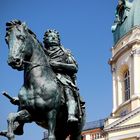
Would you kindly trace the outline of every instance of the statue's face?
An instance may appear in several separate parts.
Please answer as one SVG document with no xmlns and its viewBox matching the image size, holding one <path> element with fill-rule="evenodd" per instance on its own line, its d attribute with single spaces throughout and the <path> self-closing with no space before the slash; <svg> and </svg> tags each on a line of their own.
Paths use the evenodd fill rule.
<svg viewBox="0 0 140 140">
<path fill-rule="evenodd" d="M 59 45 L 60 43 L 60 42 L 59 38 L 57 34 L 53 32 L 52 32 L 48 34 L 45 39 L 45 43 L 51 45 Z"/>
<path fill-rule="evenodd" d="M 124 1 L 120 0 L 118 1 L 118 5 L 122 5 L 124 3 L 122 2 Z"/>
</svg>

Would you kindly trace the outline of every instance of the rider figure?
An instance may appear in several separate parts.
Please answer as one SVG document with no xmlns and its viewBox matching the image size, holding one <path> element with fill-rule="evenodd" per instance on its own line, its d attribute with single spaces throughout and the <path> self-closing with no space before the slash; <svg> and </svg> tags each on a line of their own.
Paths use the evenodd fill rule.
<svg viewBox="0 0 140 140">
<path fill-rule="evenodd" d="M 119 23 L 123 22 L 124 18 L 123 20 L 124 13 L 126 6 L 125 8 L 126 3 L 125 0 L 119 0 L 118 3 L 118 5 L 116 9 L 116 13 L 115 16 L 116 14 L 116 19 Z"/>
<path fill-rule="evenodd" d="M 78 118 L 76 116 L 77 103 L 76 100 L 75 90 L 77 90 L 76 84 L 75 82 L 76 78 L 75 77 L 78 70 L 78 66 L 75 60 L 70 51 L 64 48 L 63 47 L 60 42 L 60 38 L 59 33 L 55 30 L 49 30 L 45 32 L 44 37 L 44 49 L 46 54 L 49 55 L 50 59 L 50 64 L 52 68 L 56 74 L 57 75 L 57 79 L 64 85 L 64 89 L 68 111 L 68 122 L 73 122 L 78 121 Z"/>
<path fill-rule="evenodd" d="M 118 4 L 116 8 L 115 15 L 115 19 L 114 23 L 112 27 L 112 32 L 114 32 L 117 28 L 117 27 L 123 23 L 126 19 L 127 18 L 129 13 L 132 6 L 132 2 L 131 2 L 127 0 L 118 0 Z"/>
</svg>

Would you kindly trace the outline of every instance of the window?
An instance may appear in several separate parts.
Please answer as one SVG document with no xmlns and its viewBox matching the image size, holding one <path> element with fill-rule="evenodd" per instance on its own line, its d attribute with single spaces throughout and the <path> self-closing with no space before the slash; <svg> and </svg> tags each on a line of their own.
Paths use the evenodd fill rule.
<svg viewBox="0 0 140 140">
<path fill-rule="evenodd" d="M 82 135 L 82 140 L 86 140 L 86 135 Z"/>
<path fill-rule="evenodd" d="M 130 78 L 129 71 L 126 71 L 124 74 L 124 92 L 125 96 L 124 94 L 124 100 L 126 101 L 130 99 Z"/>
<path fill-rule="evenodd" d="M 121 117 L 126 116 L 128 114 L 128 110 L 124 110 L 126 111 L 122 111 L 120 114 Z"/>
</svg>

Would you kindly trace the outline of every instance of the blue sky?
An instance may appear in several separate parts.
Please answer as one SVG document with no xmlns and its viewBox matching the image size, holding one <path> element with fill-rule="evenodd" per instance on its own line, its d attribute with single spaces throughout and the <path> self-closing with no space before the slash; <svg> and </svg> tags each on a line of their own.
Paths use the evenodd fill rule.
<svg viewBox="0 0 140 140">
<path fill-rule="evenodd" d="M 110 29 L 114 19 L 115 8 L 117 4 L 117 0 L 100 0 L 96 1 L 92 0 L 29 0 L 13 0 L 15 1 L 7 0 L 0 0 L 0 130 L 6 129 L 7 125 L 6 120 L 9 112 L 16 112 L 17 107 L 9 103 L 8 99 L 7 99 L 1 95 L 1 92 L 5 90 L 12 96 L 17 96 L 19 90 L 23 82 L 23 73 L 15 70 L 8 66 L 7 61 L 8 49 L 4 39 L 5 33 L 5 23 L 13 19 L 19 19 L 26 22 L 29 28 L 36 34 L 38 39 L 42 42 L 44 33 L 48 28 L 59 30 L 61 38 L 61 42 L 65 48 L 69 48 L 73 53 L 79 65 L 78 78 L 78 85 L 80 89 L 80 93 L 83 97 L 86 102 L 87 122 L 96 120 L 108 117 L 112 110 L 112 79 L 110 70 L 110 66 L 108 64 L 108 60 L 111 56 L 110 48 L 112 47 L 113 43 L 113 39 L 112 34 Z M 17 140 L 30 140 L 32 139 L 37 140 L 41 140 L 43 137 L 43 129 L 38 126 L 34 124 L 25 124 L 25 132 L 23 136 L 17 137 Z M 0 138 L 0 140 L 7 140 L 4 138 Z"/>
</svg>

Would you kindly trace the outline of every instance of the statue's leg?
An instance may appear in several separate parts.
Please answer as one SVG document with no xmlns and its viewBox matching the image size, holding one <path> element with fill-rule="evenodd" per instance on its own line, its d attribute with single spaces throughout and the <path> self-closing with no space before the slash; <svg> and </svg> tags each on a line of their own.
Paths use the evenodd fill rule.
<svg viewBox="0 0 140 140">
<path fill-rule="evenodd" d="M 81 131 L 82 133 L 80 126 L 73 126 L 73 130 L 71 130 L 70 139 L 71 140 L 82 140 L 82 138 Z M 74 130 L 75 130 L 75 131 L 74 132 Z"/>
<path fill-rule="evenodd" d="M 23 125 L 24 123 L 22 122 L 29 122 L 31 120 L 31 116 L 28 112 L 27 110 L 22 110 L 16 113 L 10 113 L 8 116 L 7 122 L 8 124 L 8 129 L 9 130 L 0 132 L 0 135 L 3 136 L 7 137 L 8 139 L 9 140 L 15 140 L 15 135 L 14 135 L 15 133 L 13 132 L 17 131 L 18 128 L 23 129 Z"/>
<path fill-rule="evenodd" d="M 66 140 L 66 137 L 63 136 L 63 133 L 62 135 L 60 134 L 56 136 L 56 140 Z"/>
<path fill-rule="evenodd" d="M 15 140 L 15 137 L 13 132 L 15 128 L 14 123 L 15 119 L 17 115 L 17 113 L 10 113 L 8 116 L 7 122 L 8 124 L 8 130 L 4 131 L 1 131 L 0 134 L 2 136 L 4 136 L 8 138 L 8 140 Z"/>
<path fill-rule="evenodd" d="M 55 135 L 56 119 L 56 110 L 54 109 L 52 110 L 48 113 L 48 140 L 56 140 Z"/>
<path fill-rule="evenodd" d="M 8 116 L 7 122 L 8 124 L 8 129 L 6 137 L 10 140 L 15 140 L 15 136 L 13 132 L 15 130 L 16 126 L 14 123 L 16 119 L 16 118 L 18 115 L 18 113 L 10 113 Z"/>
<path fill-rule="evenodd" d="M 56 140 L 66 140 L 67 136 L 66 135 L 65 130 L 61 129 L 60 130 L 59 129 L 57 133 L 55 133 L 56 137 Z M 65 129 L 66 129 L 66 128 L 65 127 Z"/>
<path fill-rule="evenodd" d="M 66 87 L 65 90 L 67 103 L 68 113 L 68 122 L 77 122 L 78 120 L 75 116 L 76 114 L 77 104 L 74 97 L 73 92 L 70 88 Z"/>
<path fill-rule="evenodd" d="M 81 120 L 78 124 L 74 124 L 74 122 L 70 127 L 70 132 L 71 130 L 70 136 L 70 140 L 82 140 L 82 135 L 81 135 L 83 127 L 85 123 L 85 116 L 82 116 Z M 84 113 L 84 115 L 85 115 L 85 114 Z"/>
<path fill-rule="evenodd" d="M 7 133 L 7 130 L 2 130 L 4 131 L 0 131 L 0 136 L 2 136 L 6 137 Z"/>
<path fill-rule="evenodd" d="M 23 133 L 23 129 L 24 123 L 27 123 L 32 122 L 32 118 L 30 114 L 27 110 L 22 110 L 18 112 L 18 115 L 16 119 L 16 123 L 19 125 L 16 125 L 16 129 L 14 129 L 14 134 L 18 135 L 22 135 Z"/>
</svg>

